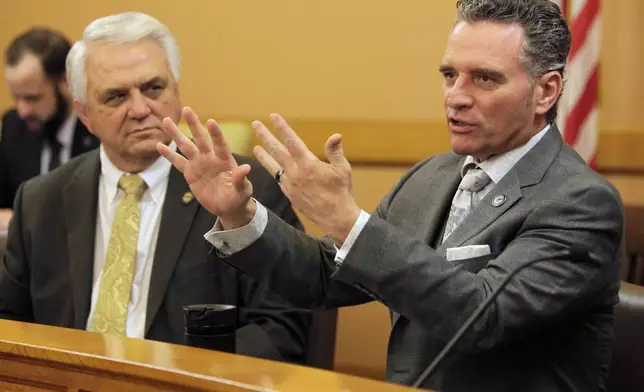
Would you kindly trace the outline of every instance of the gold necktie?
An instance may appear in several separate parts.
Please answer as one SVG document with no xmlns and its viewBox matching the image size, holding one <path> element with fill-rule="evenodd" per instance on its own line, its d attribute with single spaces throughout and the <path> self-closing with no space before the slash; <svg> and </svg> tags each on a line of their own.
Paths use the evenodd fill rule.
<svg viewBox="0 0 644 392">
<path fill-rule="evenodd" d="M 96 308 L 92 319 L 91 330 L 98 332 L 125 335 L 126 321 L 136 258 L 140 219 L 140 200 L 146 188 L 146 183 L 137 175 L 124 175 L 120 178 L 118 186 L 126 193 L 124 199 L 120 202 L 115 215 L 102 274 Z"/>
</svg>

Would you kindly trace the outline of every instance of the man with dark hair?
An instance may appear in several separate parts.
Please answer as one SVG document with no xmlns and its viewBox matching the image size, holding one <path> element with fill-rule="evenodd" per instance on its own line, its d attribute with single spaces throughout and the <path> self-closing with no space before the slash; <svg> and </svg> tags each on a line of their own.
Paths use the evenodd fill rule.
<svg viewBox="0 0 644 392">
<path fill-rule="evenodd" d="M 0 139 L 0 210 L 0 228 L 8 220 L 14 197 L 20 184 L 30 178 L 47 172 L 66 162 L 72 157 L 97 147 L 99 142 L 74 115 L 65 73 L 65 60 L 71 46 L 66 37 L 59 33 L 45 28 L 33 28 L 23 33 L 14 39 L 5 52 L 5 79 L 15 102 L 15 107 L 3 115 Z"/>
<path fill-rule="evenodd" d="M 271 287 L 298 306 L 316 308 L 347 306 L 377 300 L 392 310 L 393 325 L 388 348 L 387 379 L 393 382 L 420 385 L 442 391 L 604 391 L 613 335 L 614 306 L 618 300 L 623 215 L 620 195 L 608 182 L 590 168 L 563 140 L 555 125 L 556 107 L 563 85 L 562 76 L 571 42 L 569 29 L 557 6 L 548 0 L 460 0 L 456 22 L 450 34 L 439 70 L 444 77 L 443 94 L 452 152 L 434 156 L 416 165 L 400 180 L 371 215 L 359 208 L 353 196 L 350 165 L 343 154 L 340 135 L 332 135 L 325 146 L 329 163 L 318 159 L 279 115 L 270 116 L 281 142 L 259 121 L 252 124 L 263 147 L 255 147 L 255 156 L 275 178 L 296 209 L 328 234 L 324 240 L 315 240 L 293 229 L 251 197 L 245 186 L 250 166 L 237 166 L 223 147 L 222 134 L 213 131 L 214 149 L 197 137 L 192 143 L 166 118 L 165 130 L 176 140 L 184 157 L 162 145 L 157 147 L 190 181 L 192 190 L 202 205 L 220 218 L 206 237 L 228 262 L 257 279 L 269 279 Z M 476 309 L 485 309 L 424 383 L 424 372 Z"/>
</svg>

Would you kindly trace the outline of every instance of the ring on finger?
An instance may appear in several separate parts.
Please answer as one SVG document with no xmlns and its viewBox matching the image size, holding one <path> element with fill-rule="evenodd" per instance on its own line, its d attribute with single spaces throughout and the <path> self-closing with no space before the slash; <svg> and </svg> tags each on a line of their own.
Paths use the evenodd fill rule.
<svg viewBox="0 0 644 392">
<path fill-rule="evenodd" d="M 274 177 L 278 184 L 280 182 L 282 175 L 283 177 L 284 171 L 281 167 L 276 173 Z"/>
</svg>

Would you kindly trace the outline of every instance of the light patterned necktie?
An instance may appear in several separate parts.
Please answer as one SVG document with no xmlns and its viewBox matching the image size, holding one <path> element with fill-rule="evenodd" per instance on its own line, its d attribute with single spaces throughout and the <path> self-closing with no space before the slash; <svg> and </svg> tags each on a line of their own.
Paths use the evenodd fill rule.
<svg viewBox="0 0 644 392">
<path fill-rule="evenodd" d="M 95 310 L 92 320 L 91 329 L 97 332 L 125 335 L 126 321 L 136 258 L 140 219 L 140 200 L 146 188 L 146 183 L 137 175 L 123 175 L 120 179 L 118 185 L 125 192 L 125 197 L 120 202 L 115 215 L 105 259 L 105 263 L 100 281 L 99 293 Z"/>
<path fill-rule="evenodd" d="M 477 166 L 475 167 L 465 168 L 466 172 L 459 185 L 458 190 L 454 197 L 450 210 L 449 217 L 444 231 L 443 242 L 452 233 L 474 206 L 474 195 L 490 183 L 491 179 L 484 170 Z"/>
</svg>

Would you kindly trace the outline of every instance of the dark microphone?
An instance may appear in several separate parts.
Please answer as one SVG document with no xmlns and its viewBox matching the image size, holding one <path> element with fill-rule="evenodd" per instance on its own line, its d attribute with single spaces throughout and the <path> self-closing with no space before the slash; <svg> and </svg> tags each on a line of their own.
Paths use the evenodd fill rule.
<svg viewBox="0 0 644 392">
<path fill-rule="evenodd" d="M 436 369 L 450 352 L 455 345 L 459 342 L 462 337 L 480 317 L 483 312 L 489 308 L 492 303 L 501 292 L 507 284 L 517 273 L 525 268 L 542 261 L 550 261 L 550 259 L 535 259 L 523 264 L 509 273 L 496 289 L 492 293 L 475 311 L 462 326 L 412 385 L 413 387 L 418 388 L 422 386 L 429 377 Z M 581 260 L 583 256 L 588 256 L 588 252 L 581 250 L 581 246 L 573 245 L 570 250 L 569 257 L 571 261 Z"/>
</svg>

